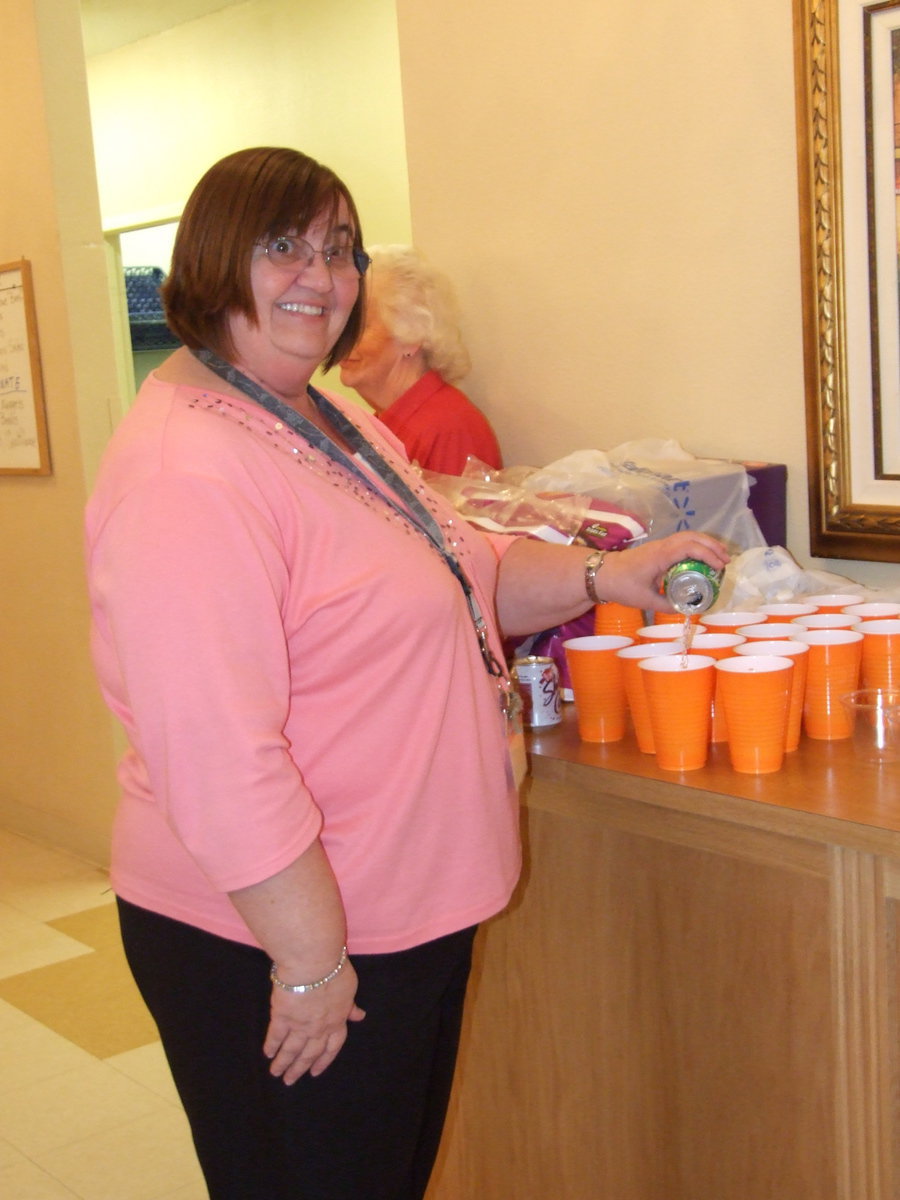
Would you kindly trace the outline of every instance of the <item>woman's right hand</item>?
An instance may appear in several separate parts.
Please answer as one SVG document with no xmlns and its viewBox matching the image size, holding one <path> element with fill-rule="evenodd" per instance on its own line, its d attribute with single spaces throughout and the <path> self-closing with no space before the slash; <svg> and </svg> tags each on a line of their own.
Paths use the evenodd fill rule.
<svg viewBox="0 0 900 1200">
<path fill-rule="evenodd" d="M 338 975 L 320 988 L 301 994 L 292 993 L 272 984 L 271 1017 L 263 1049 L 271 1061 L 270 1072 L 289 1086 L 307 1072 L 314 1077 L 320 1075 L 334 1060 L 346 1041 L 348 1021 L 361 1021 L 366 1013 L 354 1003 L 358 978 L 349 959 Z"/>
<path fill-rule="evenodd" d="M 278 977 L 286 984 L 299 984 L 322 978 L 338 961 L 341 945 L 347 941 L 347 925 L 337 884 L 321 842 L 316 838 L 300 856 L 275 875 L 228 895 L 270 959 L 277 964 Z M 347 1022 L 362 1020 L 365 1014 L 355 1003 L 358 980 L 351 961 L 341 957 L 341 967 L 321 987 L 295 994 L 273 983 L 270 1004 L 270 1020 L 262 1050 L 271 1061 L 271 1073 L 290 1085 L 304 1074 L 319 1075 L 333 1062 L 347 1038 Z"/>
</svg>

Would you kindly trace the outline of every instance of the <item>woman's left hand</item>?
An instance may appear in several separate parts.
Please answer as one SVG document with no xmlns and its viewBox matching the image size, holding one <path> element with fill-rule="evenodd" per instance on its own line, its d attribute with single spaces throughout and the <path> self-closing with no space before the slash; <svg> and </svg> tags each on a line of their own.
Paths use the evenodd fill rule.
<svg viewBox="0 0 900 1200">
<path fill-rule="evenodd" d="M 500 561 L 496 599 L 498 617 L 505 636 L 525 635 L 560 625 L 577 617 L 589 609 L 592 603 L 586 592 L 585 570 L 590 548 L 583 546 L 563 546 L 521 537 L 508 547 Z M 608 552 L 594 579 L 597 597 L 642 609 L 672 611 L 672 606 L 660 593 L 664 574 L 671 565 L 684 559 L 697 558 L 718 570 L 727 564 L 730 556 L 721 542 L 708 534 L 683 531 L 655 541 L 650 541 L 625 550 Z"/>
</svg>

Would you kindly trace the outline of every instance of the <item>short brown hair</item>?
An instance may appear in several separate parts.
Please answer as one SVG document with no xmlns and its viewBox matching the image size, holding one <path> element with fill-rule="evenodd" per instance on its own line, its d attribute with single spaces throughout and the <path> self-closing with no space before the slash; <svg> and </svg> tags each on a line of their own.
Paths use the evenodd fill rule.
<svg viewBox="0 0 900 1200">
<path fill-rule="evenodd" d="M 174 334 L 190 348 L 207 348 L 229 360 L 234 354 L 227 321 L 230 312 L 241 312 L 254 324 L 258 321 L 250 280 L 250 267 L 254 246 L 268 237 L 294 230 L 301 233 L 323 212 L 335 215 L 342 199 L 347 205 L 353 225 L 354 248 L 362 249 L 363 244 L 357 210 L 347 187 L 331 170 L 302 153 L 286 148 L 260 147 L 240 150 L 218 161 L 200 179 L 187 203 L 175 237 L 171 270 L 161 290 L 168 325 Z M 327 370 L 346 355 L 356 341 L 364 324 L 365 294 L 362 280 L 359 295 L 343 330 L 322 365 Z"/>
</svg>

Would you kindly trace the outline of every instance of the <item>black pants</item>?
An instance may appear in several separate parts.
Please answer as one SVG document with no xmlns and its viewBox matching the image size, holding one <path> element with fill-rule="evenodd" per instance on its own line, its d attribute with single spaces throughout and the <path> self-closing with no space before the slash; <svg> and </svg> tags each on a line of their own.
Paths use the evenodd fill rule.
<svg viewBox="0 0 900 1200">
<path fill-rule="evenodd" d="M 270 1075 L 262 1047 L 269 1016 L 269 960 L 261 951 L 199 930 L 119 900 L 119 913 L 125 951 L 132 973 L 157 1026 L 187 1116 L 211 1200 L 422 1200 L 441 1137 L 455 1064 L 475 929 L 468 929 L 410 950 L 391 954 L 352 956 L 359 980 L 357 1001 L 367 1014 L 363 1021 L 349 1024 L 348 1039 L 334 1063 L 319 1078 L 304 1076 L 290 1088 Z"/>
</svg>

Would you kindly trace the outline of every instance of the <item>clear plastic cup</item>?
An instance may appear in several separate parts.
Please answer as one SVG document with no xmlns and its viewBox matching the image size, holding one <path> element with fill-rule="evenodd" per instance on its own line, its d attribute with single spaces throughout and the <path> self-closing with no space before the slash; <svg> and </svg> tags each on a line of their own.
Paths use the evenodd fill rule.
<svg viewBox="0 0 900 1200">
<path fill-rule="evenodd" d="M 855 753 L 861 760 L 880 764 L 900 761 L 900 690 L 889 690 L 877 688 L 859 689 L 842 697 L 842 702 L 849 715 L 852 726 L 852 736 Z"/>
</svg>

